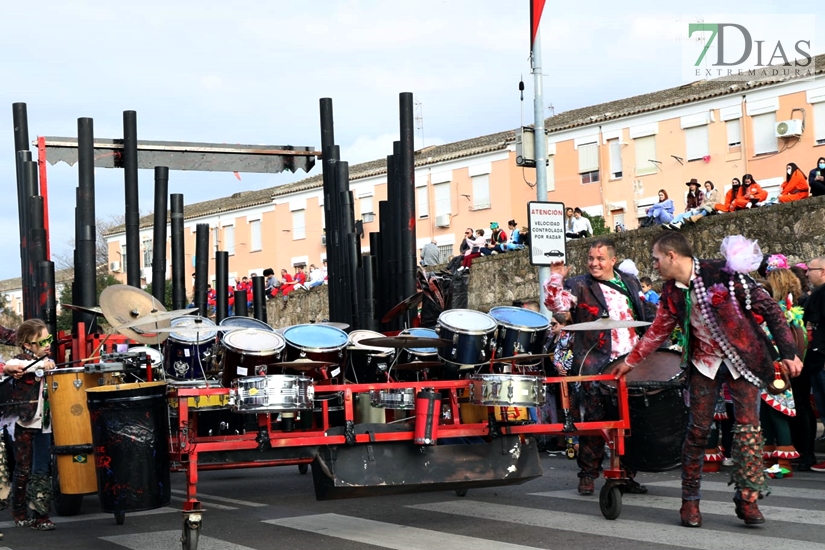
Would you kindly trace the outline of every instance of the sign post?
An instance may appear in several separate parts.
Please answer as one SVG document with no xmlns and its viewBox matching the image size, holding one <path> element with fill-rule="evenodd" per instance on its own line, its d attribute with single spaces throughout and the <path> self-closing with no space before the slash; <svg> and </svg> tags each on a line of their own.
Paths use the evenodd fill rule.
<svg viewBox="0 0 825 550">
<path fill-rule="evenodd" d="M 556 263 L 564 262 L 566 258 L 566 241 L 564 229 L 565 208 L 563 202 L 531 201 L 528 205 L 528 222 L 530 233 L 530 261 L 533 266 L 549 266 Z"/>
</svg>

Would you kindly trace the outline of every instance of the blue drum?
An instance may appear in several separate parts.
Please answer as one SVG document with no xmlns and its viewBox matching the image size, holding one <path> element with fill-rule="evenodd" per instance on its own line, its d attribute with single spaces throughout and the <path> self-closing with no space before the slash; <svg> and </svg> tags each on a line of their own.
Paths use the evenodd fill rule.
<svg viewBox="0 0 825 550">
<path fill-rule="evenodd" d="M 442 312 L 438 318 L 436 331 L 439 338 L 449 340 L 451 344 L 438 349 L 438 356 L 446 362 L 457 365 L 471 367 L 481 365 L 489 361 L 495 344 L 495 336 L 497 324 L 494 318 L 484 313 L 472 310 L 462 309 L 455 309 Z"/>
<path fill-rule="evenodd" d="M 508 357 L 523 354 L 542 354 L 550 324 L 546 317 L 536 312 L 527 309 L 509 306 L 493 307 L 488 314 L 498 322 L 498 328 L 496 340 L 496 357 Z"/>
<path fill-rule="evenodd" d="M 438 352 L 437 348 L 425 348 L 411 348 L 403 349 L 399 357 L 399 363 L 410 363 L 416 361 L 438 361 Z M 439 337 L 435 330 L 426 328 L 410 328 L 404 330 L 399 333 L 400 336 L 412 336 L 422 338 L 438 339 Z"/>
<path fill-rule="evenodd" d="M 286 360 L 290 362 L 303 360 L 327 362 L 333 365 L 329 367 L 310 371 L 308 374 L 317 380 L 322 379 L 336 380 L 340 377 L 343 382 L 342 369 L 346 361 L 346 350 L 349 339 L 347 333 L 333 326 L 317 324 L 302 324 L 289 327 L 283 330 L 283 336 L 286 342 Z"/>
<path fill-rule="evenodd" d="M 180 330 L 171 332 L 165 343 L 164 360 L 165 373 L 168 377 L 175 380 L 203 380 L 213 367 L 212 355 L 217 333 L 216 326 L 214 322 L 207 318 L 187 316 L 171 320 L 171 328 Z"/>
</svg>

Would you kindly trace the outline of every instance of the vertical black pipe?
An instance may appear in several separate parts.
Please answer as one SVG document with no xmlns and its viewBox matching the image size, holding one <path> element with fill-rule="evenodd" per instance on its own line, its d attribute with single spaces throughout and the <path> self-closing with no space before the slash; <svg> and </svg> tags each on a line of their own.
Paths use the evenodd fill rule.
<svg viewBox="0 0 825 550">
<path fill-rule="evenodd" d="M 75 286 L 80 297 L 79 301 L 73 294 L 73 304 L 90 308 L 97 306 L 96 281 L 96 276 L 94 262 L 94 258 L 96 250 L 96 234 L 94 225 L 83 225 L 77 239 L 77 256 L 81 264 L 75 266 Z M 74 325 L 74 332 L 77 333 L 77 321 L 85 324 L 87 334 L 97 331 L 96 315 L 80 311 L 73 311 L 73 319 L 77 320 Z"/>
<path fill-rule="evenodd" d="M 336 183 L 337 177 L 336 172 L 337 158 L 339 154 L 337 146 L 328 146 L 323 152 L 324 157 L 323 164 L 324 208 L 327 243 L 328 285 L 330 289 L 329 296 L 330 320 L 337 322 L 347 322 L 344 318 L 343 304 L 346 297 L 340 294 L 340 283 L 342 268 L 341 262 L 342 248 L 342 241 L 339 229 L 340 208 L 339 203 L 338 189 Z"/>
<path fill-rule="evenodd" d="M 362 297 L 362 310 L 360 313 L 361 323 L 360 327 L 365 330 L 377 331 L 377 325 L 375 318 L 375 307 L 373 270 L 374 260 L 374 256 L 368 254 L 363 260 L 362 265 L 359 269 L 358 280 L 360 285 L 359 289 L 359 293 Z"/>
<path fill-rule="evenodd" d="M 37 287 L 35 274 L 36 270 L 36 263 L 41 260 L 45 260 L 45 236 L 43 236 L 39 253 L 34 250 L 31 242 L 33 229 L 44 228 L 42 198 L 40 202 L 40 210 L 38 214 L 33 213 L 31 201 L 33 197 L 39 197 L 37 182 L 37 163 L 32 161 L 23 161 L 22 166 L 22 182 L 21 189 L 24 198 L 23 203 L 24 208 L 23 212 L 24 226 L 25 233 L 20 241 L 25 244 L 25 263 L 21 263 L 22 269 L 22 285 L 24 312 L 28 312 L 26 318 L 37 317 Z M 34 215 L 37 219 L 33 220 Z"/>
<path fill-rule="evenodd" d="M 76 228 L 80 230 L 76 238 L 77 262 L 75 266 L 75 276 L 79 298 L 73 296 L 74 304 L 93 308 L 97 303 L 96 286 L 96 251 L 94 171 L 94 133 L 93 118 L 78 118 L 78 200 L 76 212 L 77 220 Z M 83 313 L 80 317 L 86 324 L 88 332 L 95 331 L 95 315 Z M 127 257 L 139 254 L 139 247 L 127 249 Z"/>
<path fill-rule="evenodd" d="M 381 264 L 382 250 L 381 236 L 380 232 L 371 232 L 369 235 L 370 249 L 369 263 L 371 264 L 371 273 L 372 277 L 371 288 L 371 293 L 367 295 L 367 299 L 372 299 L 373 316 L 373 320 L 380 319 L 383 300 L 382 297 Z M 380 220 L 380 204 L 386 201 L 379 201 L 378 210 Z M 369 330 L 380 330 L 375 327 Z"/>
<path fill-rule="evenodd" d="M 183 194 L 176 193 L 170 195 L 171 237 L 172 289 L 172 305 L 175 310 L 184 308 L 187 304 L 185 279 L 186 275 L 184 235 L 184 199 Z"/>
<path fill-rule="evenodd" d="M 137 124 L 135 111 L 123 111 L 123 158 L 125 197 L 125 222 L 127 257 L 127 261 L 124 267 L 127 277 L 127 285 L 140 288 L 140 258 L 136 252 L 140 248 L 139 237 L 139 204 L 138 181 Z M 153 277 L 153 290 L 155 286 Z"/>
<path fill-rule="evenodd" d="M 259 320 L 264 322 L 268 322 L 267 317 L 267 312 L 265 290 L 265 278 L 261 276 L 252 276 L 253 299 L 254 317 Z"/>
<path fill-rule="evenodd" d="M 416 227 L 414 182 L 414 132 L 413 93 L 405 92 L 399 95 L 400 129 L 400 154 L 397 160 L 397 174 L 398 180 L 400 216 L 397 223 L 400 231 L 400 285 L 402 289 L 402 295 L 406 298 L 413 295 L 416 290 Z"/>
<path fill-rule="evenodd" d="M 381 320 L 390 310 L 394 304 L 391 304 L 392 298 L 391 288 L 392 284 L 392 277 L 390 261 L 391 251 L 391 236 L 390 232 L 391 220 L 390 206 L 389 201 L 379 201 L 379 208 L 380 252 L 378 259 L 378 263 L 377 267 L 380 284 L 380 301 L 377 316 Z M 382 323 L 381 331 L 388 331 L 394 326 L 394 322 Z"/>
<path fill-rule="evenodd" d="M 161 303 L 165 304 L 166 288 L 166 249 L 168 178 L 169 171 L 167 166 L 156 166 L 154 170 L 154 214 L 153 237 L 152 282 L 153 296 Z"/>
<path fill-rule="evenodd" d="M 50 261 L 40 261 L 37 266 L 37 277 L 39 284 L 39 302 L 38 317 L 44 321 L 49 329 L 50 334 L 57 335 L 56 318 L 56 309 L 55 274 L 54 263 Z M 51 356 L 56 358 L 56 355 Z"/>
<path fill-rule="evenodd" d="M 331 147 L 335 145 L 334 134 L 334 128 L 333 107 L 331 98 L 323 98 L 319 99 L 320 111 L 321 141 L 322 153 L 325 154 L 326 147 Z M 335 156 L 334 160 L 338 160 L 339 156 Z"/>
<path fill-rule="evenodd" d="M 358 309 L 357 292 L 355 285 L 355 270 L 357 266 L 356 245 L 353 232 L 354 228 L 352 194 L 349 190 L 349 178 L 348 163 L 340 160 L 336 166 L 336 186 L 338 190 L 338 202 L 337 229 L 341 244 L 339 255 L 341 262 L 338 288 L 329 290 L 341 293 L 344 298 L 341 304 L 343 316 L 343 321 L 355 329 L 357 324 L 355 313 Z"/>
<path fill-rule="evenodd" d="M 30 151 L 27 112 L 27 106 L 25 102 L 12 103 L 14 134 L 14 140 L 15 152 L 20 151 Z"/>
<path fill-rule="evenodd" d="M 246 290 L 235 290 L 233 295 L 234 301 L 234 316 L 248 316 L 248 309 L 247 305 L 248 301 L 247 292 Z"/>
<path fill-rule="evenodd" d="M 208 259 L 209 237 L 209 225 L 201 223 L 196 225 L 196 256 L 195 261 L 196 265 L 195 274 L 194 305 L 200 310 L 200 315 L 204 317 L 208 316 L 207 301 L 207 285 L 209 258 Z"/>
<path fill-rule="evenodd" d="M 32 160 L 30 149 L 26 103 L 19 102 L 12 104 L 14 144 L 15 148 L 18 204 L 21 274 L 23 279 L 22 300 L 24 318 L 29 319 L 35 314 L 32 310 L 33 302 L 31 289 L 26 284 L 26 274 L 30 264 L 27 243 L 29 229 L 28 218 L 28 199 L 31 195 L 24 186 L 26 167 L 25 163 Z"/>
<path fill-rule="evenodd" d="M 46 231 L 44 227 L 44 207 L 43 198 L 39 196 L 28 196 L 29 226 L 28 247 L 29 251 L 27 271 L 22 280 L 23 286 L 27 288 L 30 301 L 30 309 L 34 317 L 41 318 L 40 295 L 40 285 L 38 279 L 38 263 L 46 260 Z"/>
<path fill-rule="evenodd" d="M 228 307 L 228 271 L 229 253 L 226 251 L 216 251 L 215 255 L 216 277 L 216 317 L 215 322 L 218 323 L 227 317 Z"/>
</svg>

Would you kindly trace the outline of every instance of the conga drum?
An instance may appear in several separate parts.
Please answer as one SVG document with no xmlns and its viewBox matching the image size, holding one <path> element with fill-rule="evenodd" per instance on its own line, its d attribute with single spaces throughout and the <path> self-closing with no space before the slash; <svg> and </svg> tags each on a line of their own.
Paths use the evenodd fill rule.
<svg viewBox="0 0 825 550">
<path fill-rule="evenodd" d="M 681 368 L 681 353 L 660 348 L 626 374 L 631 432 L 626 439 L 625 454 L 622 461 L 629 467 L 642 472 L 660 472 L 678 467 L 681 463 L 682 444 L 686 435 L 689 411 L 683 396 L 684 372 Z M 618 418 L 618 406 L 615 380 L 601 381 L 602 392 L 610 396 L 607 400 L 608 413 Z M 601 374 L 609 373 L 621 358 L 605 366 Z"/>
<path fill-rule="evenodd" d="M 97 482 L 93 457 L 91 423 L 86 401 L 86 390 L 106 384 L 109 376 L 98 373 L 85 373 L 83 367 L 73 367 L 46 371 L 46 385 L 51 414 L 54 444 L 51 452 L 56 455 L 56 463 L 58 469 L 60 492 L 67 495 L 95 493 L 97 489 Z"/>
</svg>

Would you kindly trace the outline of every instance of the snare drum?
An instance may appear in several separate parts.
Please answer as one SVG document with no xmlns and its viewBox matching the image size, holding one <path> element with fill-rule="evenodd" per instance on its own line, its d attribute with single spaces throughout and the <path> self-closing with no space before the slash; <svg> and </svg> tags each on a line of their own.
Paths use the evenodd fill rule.
<svg viewBox="0 0 825 550">
<path fill-rule="evenodd" d="M 217 331 L 195 332 L 183 331 L 179 332 L 171 332 L 167 338 L 163 355 L 166 373 L 169 378 L 181 380 L 189 380 L 204 379 L 212 363 L 212 352 L 216 337 Z M 216 327 L 215 323 L 208 318 L 187 316 L 171 320 L 172 328 Z"/>
<path fill-rule="evenodd" d="M 395 352 L 394 348 L 386 348 L 362 345 L 361 340 L 384 337 L 380 333 L 367 330 L 355 330 L 349 334 L 348 357 L 350 369 L 346 378 L 355 383 L 376 383 L 383 379 L 381 375 L 386 372 L 393 359 Z"/>
<path fill-rule="evenodd" d="M 286 352 L 287 361 L 295 361 L 301 359 L 324 362 L 336 365 L 328 368 L 312 371 L 314 379 L 335 379 L 341 375 L 341 366 L 345 364 L 348 335 L 343 331 L 330 325 L 310 324 L 302 324 L 286 328 L 282 333 L 287 345 Z"/>
<path fill-rule="evenodd" d="M 396 389 L 373 390 L 369 393 L 372 407 L 385 409 L 400 410 L 410 410 L 415 409 L 415 388 L 400 388 Z"/>
<path fill-rule="evenodd" d="M 222 385 L 228 388 L 236 377 L 256 376 L 267 376 L 269 365 L 280 361 L 285 345 L 285 341 L 283 337 L 273 331 L 268 331 L 252 328 L 247 328 L 226 333 L 222 338 L 219 345 L 222 351 L 221 369 L 222 373 Z"/>
<path fill-rule="evenodd" d="M 681 368 L 681 354 L 671 350 L 659 349 L 635 366 L 626 376 L 628 387 L 628 401 L 632 434 L 626 438 L 625 454 L 622 459 L 627 466 L 640 471 L 653 472 L 663 471 L 678 467 L 681 462 L 682 445 L 686 434 L 689 412 L 682 393 L 684 372 Z M 612 418 L 618 418 L 618 408 L 615 380 L 600 381 L 603 393 L 610 396 L 606 401 L 606 406 Z M 604 367 L 602 374 L 608 374 L 622 357 Z"/>
<path fill-rule="evenodd" d="M 450 345 L 438 349 L 438 355 L 444 361 L 460 365 L 475 366 L 483 364 L 489 359 L 491 350 L 495 344 L 496 320 L 489 315 L 474 310 L 458 309 L 441 312 L 438 319 L 436 331 L 439 337 L 451 341 Z"/>
<path fill-rule="evenodd" d="M 507 374 L 474 374 L 470 376 L 469 402 L 476 405 L 523 407 L 537 407 L 544 403 L 546 395 L 546 390 L 542 379 L 534 376 Z"/>
<path fill-rule="evenodd" d="M 496 338 L 496 357 L 508 357 L 521 354 L 541 354 L 550 324 L 545 316 L 527 309 L 509 306 L 493 307 L 488 314 L 498 322 L 498 328 Z M 541 363 L 539 359 L 534 364 Z"/>
<path fill-rule="evenodd" d="M 230 391 L 230 400 L 233 411 L 241 413 L 306 410 L 311 410 L 314 391 L 311 378 L 291 375 L 269 375 L 240 378 L 232 380 Z"/>
</svg>

